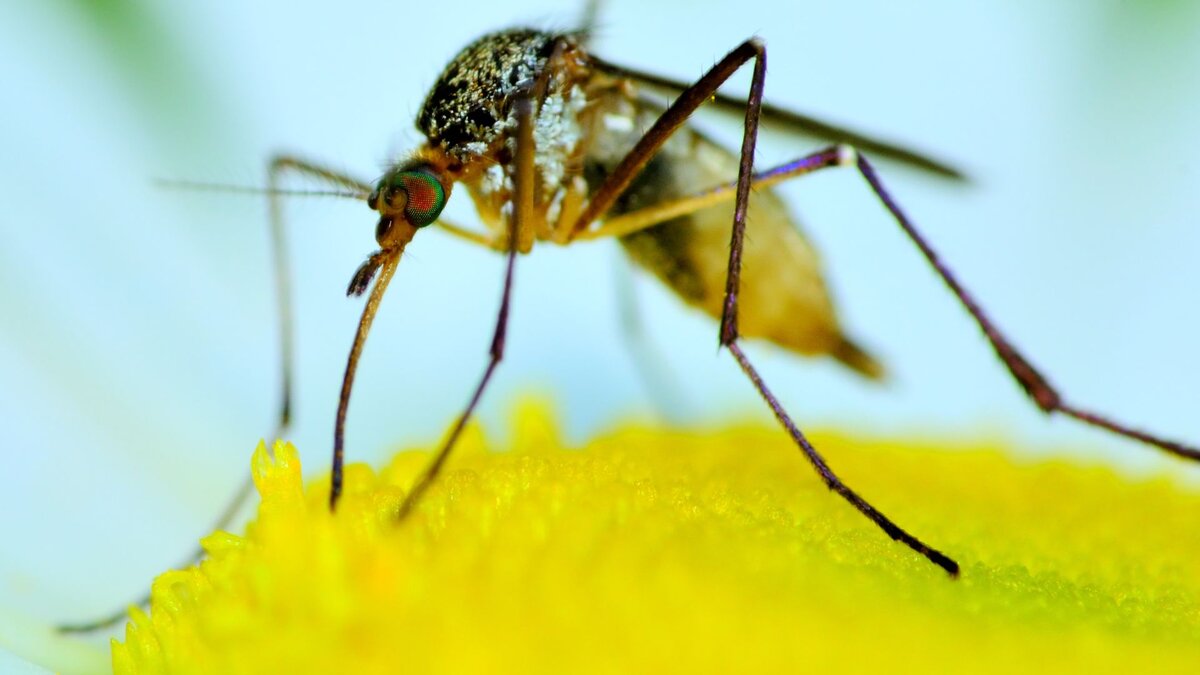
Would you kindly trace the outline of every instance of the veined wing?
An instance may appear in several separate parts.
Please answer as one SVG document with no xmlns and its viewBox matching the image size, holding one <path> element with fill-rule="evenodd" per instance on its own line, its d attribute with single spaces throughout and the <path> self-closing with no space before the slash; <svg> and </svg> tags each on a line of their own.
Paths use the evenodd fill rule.
<svg viewBox="0 0 1200 675">
<path fill-rule="evenodd" d="M 966 181 L 967 177 L 962 171 L 943 161 L 896 143 L 872 137 L 861 132 L 825 122 L 810 116 L 763 102 L 760 119 L 767 125 L 776 125 L 790 132 L 831 142 L 849 144 L 871 156 L 890 160 L 906 166 L 944 178 L 959 181 Z M 688 88 L 689 84 L 653 74 L 617 65 L 592 57 L 592 63 L 594 67 L 615 77 L 632 79 L 652 90 L 676 95 Z M 746 103 L 745 98 L 719 93 L 709 103 L 722 112 L 744 114 Z"/>
</svg>

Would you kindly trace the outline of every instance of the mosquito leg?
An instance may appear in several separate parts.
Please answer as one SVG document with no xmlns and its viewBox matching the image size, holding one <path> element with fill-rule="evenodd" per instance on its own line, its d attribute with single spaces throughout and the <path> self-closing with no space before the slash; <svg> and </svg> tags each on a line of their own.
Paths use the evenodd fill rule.
<svg viewBox="0 0 1200 675">
<path fill-rule="evenodd" d="M 272 249 L 275 277 L 281 360 L 281 391 L 278 438 L 290 424 L 293 392 L 294 352 L 294 333 L 291 284 L 290 260 L 287 251 L 282 204 L 277 190 L 279 182 L 285 174 L 295 174 L 333 186 L 348 189 L 366 196 L 372 190 L 368 184 L 342 173 L 297 157 L 280 155 L 272 158 L 268 169 L 269 208 Z M 247 479 L 246 487 L 250 487 L 252 483 Z"/>
<path fill-rule="evenodd" d="M 512 248 L 507 255 L 502 299 L 489 351 L 489 359 L 483 374 L 472 395 L 465 409 L 456 422 L 450 434 L 434 458 L 425 468 L 408 493 L 398 509 L 397 519 L 402 520 L 412 511 L 420 498 L 438 476 L 480 400 L 496 368 L 503 357 L 516 251 Z"/>
<path fill-rule="evenodd" d="M 383 293 L 392 276 L 398 251 L 380 250 L 370 255 L 355 272 L 347 289 L 347 296 L 361 296 L 384 267 L 388 268 L 375 287 L 364 311 L 352 348 L 343 382 L 336 422 L 333 467 L 331 473 L 331 509 L 335 508 L 340 495 L 343 481 L 344 439 L 344 429 L 349 400 L 358 360 Z M 439 221 L 440 225 L 447 231 L 470 242 L 494 249 L 496 245 L 486 238 L 459 227 L 447 221 Z"/>
<path fill-rule="evenodd" d="M 367 185 L 351 177 L 295 157 L 277 156 L 268 163 L 268 187 L 270 232 L 280 336 L 281 374 L 280 401 L 272 438 L 281 438 L 290 426 L 293 388 L 293 328 L 291 302 L 289 260 L 287 254 L 279 181 L 287 173 L 294 173 L 334 187 L 344 188 L 365 198 L 370 189 Z M 228 529 L 253 492 L 253 481 L 248 475 L 240 484 L 232 497 L 208 531 Z M 93 621 L 60 625 L 57 630 L 64 633 L 80 633 L 96 631 L 108 628 L 126 619 L 128 610 L 124 607 L 109 615 Z M 183 182 L 167 182 L 166 185 L 200 189 L 241 190 L 235 186 L 216 186 Z M 204 549 L 198 546 L 192 553 L 181 561 L 176 567 L 183 568 L 194 564 L 203 557 Z M 149 605 L 150 597 L 147 593 L 132 604 L 143 607 Z"/>
<path fill-rule="evenodd" d="M 754 188 L 765 187 L 824 169 L 845 166 L 856 166 L 878 197 L 978 324 L 1008 370 L 1038 407 L 1047 413 L 1060 413 L 1105 430 L 1158 447 L 1170 453 L 1189 459 L 1200 460 L 1200 449 L 1135 429 L 1069 403 L 1003 334 L 937 255 L 883 186 L 872 166 L 856 149 L 844 145 L 830 147 L 781 165 L 753 174 L 751 184 Z M 716 186 L 689 196 L 633 211 L 607 220 L 599 227 L 582 232 L 577 239 L 588 239 L 626 235 L 668 220 L 735 198 L 739 182 Z"/>
<path fill-rule="evenodd" d="M 269 165 L 268 180 L 272 249 L 277 292 L 277 305 L 279 321 L 280 351 L 282 355 L 281 379 L 280 430 L 286 429 L 290 422 L 293 386 L 292 381 L 294 365 L 293 319 L 290 264 L 287 252 L 282 206 L 277 190 L 278 183 L 284 174 L 292 173 L 333 186 L 345 188 L 363 195 L 364 199 L 371 189 L 368 184 L 345 174 L 300 158 L 286 155 L 274 156 Z M 391 273 L 385 266 L 385 271 L 376 287 L 386 287 L 386 279 L 390 280 Z"/>
<path fill-rule="evenodd" d="M 101 618 L 79 623 L 61 624 L 57 628 L 60 633 L 85 633 L 107 629 L 128 618 L 127 605 Z M 217 519 L 210 531 L 226 529 L 241 510 L 253 489 L 253 480 L 246 480 L 239 486 L 238 490 Z M 203 557 L 204 551 L 202 547 L 198 547 L 195 551 L 177 565 L 176 569 L 185 568 L 194 564 Z M 151 598 L 150 594 L 146 593 L 131 604 L 140 607 L 149 606 Z"/>
<path fill-rule="evenodd" d="M 269 164 L 268 178 L 271 242 L 276 288 L 277 310 L 281 359 L 281 394 L 278 426 L 280 433 L 290 425 L 293 386 L 292 380 L 294 368 L 294 334 L 290 266 L 290 259 L 287 252 L 282 203 L 276 191 L 280 180 L 285 173 L 293 173 L 339 187 L 349 188 L 365 195 L 371 191 L 368 185 L 349 176 L 295 157 L 283 155 L 274 157 Z"/>
<path fill-rule="evenodd" d="M 721 85 L 746 62 L 754 60 L 751 88 L 745 107 L 744 137 L 739 166 L 726 291 L 720 330 L 720 344 L 729 348 L 743 369 L 825 482 L 883 530 L 953 575 L 958 573 L 957 563 L 921 542 L 900 528 L 842 483 L 787 415 L 737 345 L 737 298 L 748 197 L 753 177 L 753 159 L 765 80 L 766 50 L 760 41 L 752 39 L 741 44 L 715 65 L 693 85 L 685 88 L 595 192 L 572 230 L 572 238 L 580 236 L 592 222 L 603 216 L 672 133 L 680 127 L 700 105 L 714 96 Z"/>
<path fill-rule="evenodd" d="M 582 240 L 624 236 L 681 216 L 736 199 L 737 181 L 733 180 L 680 198 L 665 201 L 609 218 L 597 227 L 583 231 L 575 239 Z M 834 166 L 841 166 L 843 159 L 836 148 L 830 148 L 753 174 L 751 184 L 754 189 L 769 187 L 790 179 L 805 175 L 817 170 Z"/>
<path fill-rule="evenodd" d="M 533 114 L 533 100 L 526 95 L 516 100 L 517 130 L 515 190 L 513 214 L 509 224 L 508 247 L 501 302 L 489 351 L 489 359 L 483 374 L 465 408 L 441 448 L 413 485 L 398 509 L 397 519 L 402 520 L 411 513 L 423 494 L 436 479 L 478 404 L 497 366 L 503 358 L 518 241 L 522 228 L 530 227 L 530 216 L 533 211 L 534 167 Z"/>
<path fill-rule="evenodd" d="M 766 57 L 765 47 L 757 43 L 752 43 L 757 54 L 746 109 L 743 142 L 740 157 L 737 190 L 732 228 L 724 307 L 720 328 L 720 344 L 729 349 L 742 369 L 771 409 L 777 419 L 793 439 L 828 487 L 846 500 L 894 539 L 903 543 L 955 577 L 959 568 L 957 563 L 939 551 L 930 547 L 898 526 L 841 481 L 788 415 L 738 345 L 738 307 L 737 303 L 748 198 L 753 174 L 753 159 L 765 79 Z"/>
<path fill-rule="evenodd" d="M 587 205 L 572 228 L 568 241 L 580 236 L 591 223 L 603 217 L 665 142 L 702 104 L 709 100 L 721 85 L 751 59 L 756 59 L 756 69 L 762 62 L 763 45 L 759 40 L 752 39 L 744 42 L 728 54 L 700 78 L 695 84 L 683 91 L 663 113 L 624 158 L 609 174 L 593 194 Z"/>
<path fill-rule="evenodd" d="M 794 423 L 749 361 L 735 338 L 724 344 L 731 352 L 741 368 L 771 409 L 777 419 L 800 448 L 827 486 L 842 497 L 883 530 L 893 539 L 901 542 L 953 576 L 957 576 L 959 571 L 957 562 L 921 541 L 897 525 L 845 484 L 833 472 L 823 458 Z"/>
<path fill-rule="evenodd" d="M 1066 402 L 1058 390 L 1049 383 L 1046 378 L 1003 334 L 974 299 L 958 281 L 884 187 L 870 162 L 864 157 L 851 149 L 842 149 L 843 162 L 855 165 L 876 195 L 980 327 L 1000 359 L 1033 402 L 1046 414 L 1060 413 L 1099 428 L 1158 447 L 1172 454 L 1200 461 L 1200 449 L 1138 430 Z"/>
<path fill-rule="evenodd" d="M 498 241 L 499 237 L 494 237 L 484 234 L 462 227 L 444 219 L 440 219 L 434 224 L 443 231 L 459 239 L 496 251 L 507 251 L 507 245 L 501 245 Z"/>
</svg>

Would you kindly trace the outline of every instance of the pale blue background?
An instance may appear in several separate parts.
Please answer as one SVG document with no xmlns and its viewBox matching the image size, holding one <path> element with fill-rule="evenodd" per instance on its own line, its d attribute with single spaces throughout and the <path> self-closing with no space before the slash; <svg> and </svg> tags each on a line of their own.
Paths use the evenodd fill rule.
<svg viewBox="0 0 1200 675">
<path fill-rule="evenodd" d="M 482 32 L 516 23 L 566 28 L 576 19 L 554 2 L 305 5 L 220 1 L 146 9 L 160 27 L 143 39 L 169 55 L 149 63 L 138 49 L 113 45 L 69 2 L 0 4 L 0 322 L 0 412 L 6 487 L 0 494 L 0 599 L 44 619 L 85 617 L 129 599 L 190 547 L 241 477 L 275 407 L 276 355 L 263 200 L 254 197 L 164 191 L 150 184 L 156 176 L 261 185 L 267 155 L 290 149 L 370 178 L 419 141 L 411 120 L 438 71 L 457 49 Z M 1200 4 L 1189 2 L 660 2 L 612 1 L 596 51 L 612 60 L 692 79 L 742 39 L 757 33 L 769 44 L 769 99 L 916 146 L 962 165 L 975 182 L 956 187 L 887 164 L 880 167 L 897 197 L 1012 338 L 1075 400 L 1172 437 L 1200 442 L 1196 291 L 1200 286 Z M 751 354 L 801 425 L 853 427 L 867 433 L 1004 436 L 1034 455 L 1048 447 L 1139 471 L 1178 471 L 1181 463 L 1066 421 L 1047 421 L 1025 400 L 968 319 L 850 170 L 807 179 L 784 190 L 824 254 L 847 324 L 886 359 L 895 376 L 887 388 L 868 387 L 835 367 L 756 347 Z M 499 292 L 500 259 L 435 233 L 421 235 L 408 252 L 367 348 L 348 427 L 350 457 L 378 463 L 399 444 L 435 439 L 458 413 L 482 367 Z M 617 247 L 609 243 L 545 249 L 520 261 L 509 353 L 484 404 L 484 418 L 499 423 L 517 391 L 552 391 L 573 440 L 649 407 L 618 334 L 613 287 Z M 345 354 L 361 304 L 342 297 L 348 277 L 373 246 L 373 217 L 361 204 L 306 199 L 292 204 L 300 336 L 296 440 L 310 471 L 324 470 Z M 709 420 L 764 413 L 729 357 L 716 351 L 716 327 L 642 280 L 648 324 L 690 397 L 688 417 Z M 760 142 L 762 162 L 791 158 L 816 146 L 773 133 Z M 723 138 L 736 138 L 736 128 L 707 118 L 700 123 Z M 457 194 L 449 212 L 470 222 L 469 199 Z"/>
</svg>

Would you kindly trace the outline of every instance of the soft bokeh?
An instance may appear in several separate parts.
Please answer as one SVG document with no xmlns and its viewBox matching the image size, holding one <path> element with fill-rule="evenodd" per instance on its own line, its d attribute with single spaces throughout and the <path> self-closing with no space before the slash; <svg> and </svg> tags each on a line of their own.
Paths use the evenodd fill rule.
<svg viewBox="0 0 1200 675">
<path fill-rule="evenodd" d="M 7 485 L 0 498 L 0 540 L 23 544 L 0 550 L 0 602 L 47 620 L 89 617 L 139 594 L 152 576 L 188 550 L 247 471 L 247 453 L 271 426 L 278 359 L 262 198 L 156 189 L 156 177 L 262 185 L 266 158 L 276 150 L 294 151 L 369 178 L 419 141 L 411 122 L 429 85 L 458 48 L 483 32 L 515 24 L 570 28 L 576 16 L 555 2 L 432 4 L 234 2 L 176 3 L 55 1 L 0 4 L 0 195 L 0 401 Z M 769 44 L 769 99 L 916 146 L 963 166 L 974 180 L 963 188 L 884 164 L 884 179 L 1019 346 L 1076 400 L 1182 440 L 1200 441 L 1196 299 L 1200 245 L 1200 6 L 1189 2 L 993 3 L 613 2 L 605 8 L 596 50 L 608 59 L 692 79 L 742 39 L 757 33 Z M 1178 470 L 1151 450 L 1038 414 L 1013 385 L 975 329 L 850 170 L 804 180 L 784 189 L 823 252 L 848 324 L 885 357 L 895 377 L 885 388 L 867 386 L 829 364 L 804 362 L 768 348 L 752 349 L 768 379 L 801 423 L 842 424 L 865 430 L 1001 431 L 1032 449 L 1052 443 L 1107 451 L 1106 460 L 1137 471 Z M 367 348 L 347 430 L 351 458 L 378 463 L 397 444 L 436 437 L 457 414 L 482 366 L 499 293 L 500 259 L 431 233 L 410 247 Z M 648 398 L 623 345 L 614 303 L 619 250 L 610 242 L 540 250 L 519 262 L 510 349 L 482 411 L 493 421 L 514 392 L 534 387 L 553 392 L 564 409 L 567 436 L 578 440 L 618 416 L 649 410 Z M 338 384 L 360 304 L 342 297 L 349 275 L 373 245 L 373 220 L 361 204 L 299 199 L 291 204 L 299 337 L 297 424 L 292 434 L 310 470 L 323 465 L 330 441 Z M 643 279 L 637 285 L 653 340 L 688 395 L 683 414 L 693 421 L 759 410 L 750 387 L 716 343 L 716 327 Z M 811 141 L 770 133 L 760 145 L 762 161 L 790 158 L 815 146 Z M 734 126 L 706 119 L 700 122 L 722 138 L 737 138 Z M 459 195 L 448 212 L 469 223 L 470 201 Z"/>
</svg>

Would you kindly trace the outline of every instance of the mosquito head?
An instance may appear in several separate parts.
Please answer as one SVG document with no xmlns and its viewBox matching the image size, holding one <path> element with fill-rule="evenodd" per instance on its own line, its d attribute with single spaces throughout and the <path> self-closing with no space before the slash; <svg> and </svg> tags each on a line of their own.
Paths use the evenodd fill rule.
<svg viewBox="0 0 1200 675">
<path fill-rule="evenodd" d="M 431 166 L 423 164 L 405 164 L 391 169 L 380 179 L 375 188 L 368 197 L 368 205 L 381 214 L 375 237 L 382 248 L 386 248 L 397 240 L 408 241 L 416 230 L 434 223 L 444 207 L 450 192 L 450 183 Z"/>
</svg>

